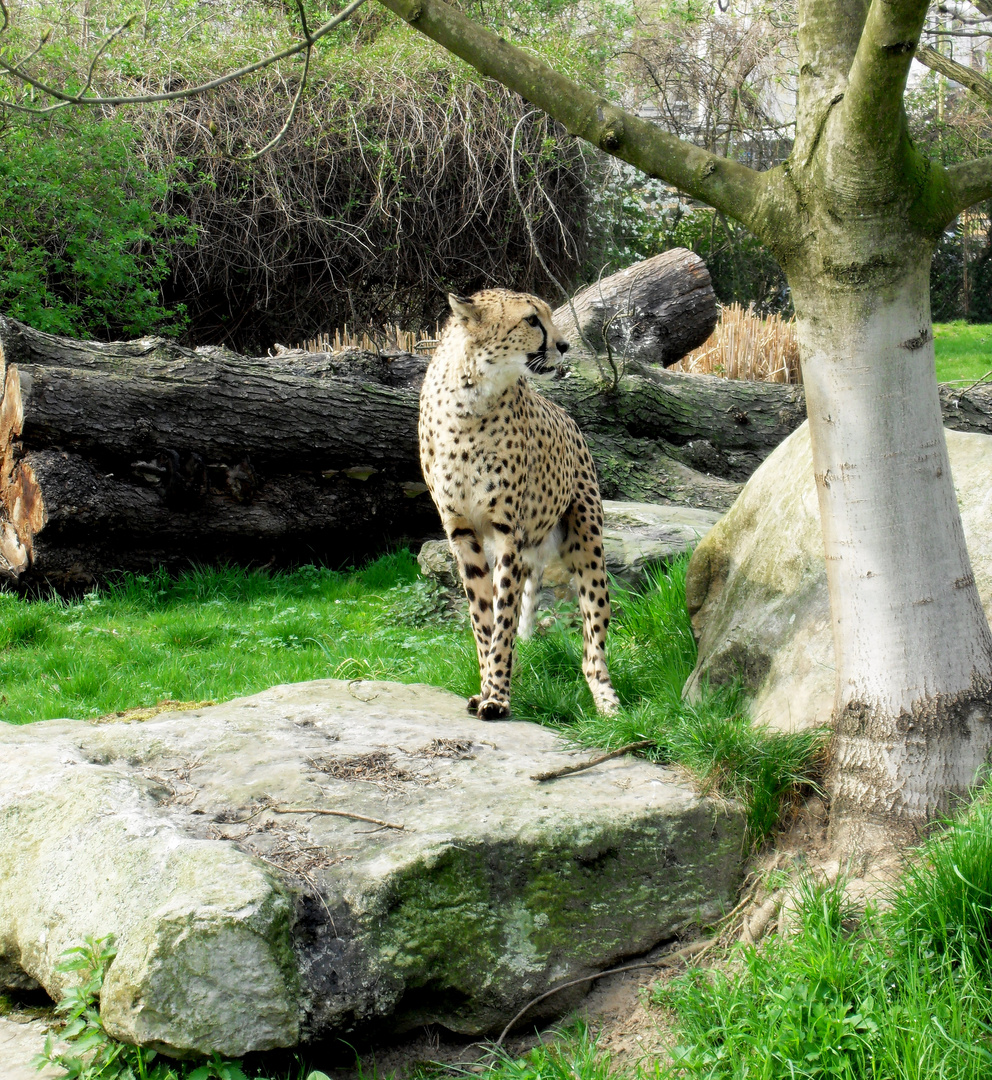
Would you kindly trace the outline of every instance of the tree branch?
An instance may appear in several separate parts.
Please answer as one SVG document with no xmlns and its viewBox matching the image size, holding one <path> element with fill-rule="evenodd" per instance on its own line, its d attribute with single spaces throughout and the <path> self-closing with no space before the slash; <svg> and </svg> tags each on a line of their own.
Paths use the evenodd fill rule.
<svg viewBox="0 0 992 1080">
<path fill-rule="evenodd" d="M 951 166 L 946 168 L 946 175 L 952 201 L 953 211 L 950 221 L 961 212 L 976 203 L 992 197 L 992 155 Z"/>
<path fill-rule="evenodd" d="M 576 135 L 607 152 L 709 204 L 752 227 L 773 174 L 758 173 L 738 163 L 706 151 L 665 132 L 653 124 L 606 101 L 562 75 L 537 58 L 489 32 L 440 0 L 379 0 L 409 24 L 473 66 L 483 75 L 491 76 L 549 114 Z"/>
<path fill-rule="evenodd" d="M 92 82 L 94 65 L 112 40 L 127 28 L 128 23 L 115 31 L 101 46 L 93 60 L 84 89 L 76 94 L 70 94 L 42 82 L 21 69 L 23 61 L 11 64 L 0 55 L 0 70 L 5 71 L 16 80 L 26 83 L 45 95 L 55 99 L 56 104 L 40 108 L 32 108 L 15 102 L 0 100 L 0 106 L 38 115 L 48 114 L 71 105 L 88 106 L 139 104 L 176 100 L 196 96 L 268 67 L 277 62 L 305 51 L 309 52 L 315 43 L 347 19 L 366 1 L 354 0 L 339 13 L 319 27 L 303 41 L 211 81 L 188 89 L 156 94 L 99 96 L 86 93 Z M 0 0 L 3 22 L 0 26 L 0 35 L 9 25 L 9 16 L 4 0 Z"/>
<path fill-rule="evenodd" d="M 916 49 L 916 59 L 929 68 L 966 87 L 988 104 L 992 105 L 992 81 L 974 69 L 963 65 L 945 56 L 932 47 L 921 43 Z"/>
<path fill-rule="evenodd" d="M 927 0 L 872 0 L 851 69 L 841 111 L 847 141 L 853 153 L 895 151 L 904 128 L 903 94 L 912 60 L 917 48 L 928 5 Z"/>
</svg>

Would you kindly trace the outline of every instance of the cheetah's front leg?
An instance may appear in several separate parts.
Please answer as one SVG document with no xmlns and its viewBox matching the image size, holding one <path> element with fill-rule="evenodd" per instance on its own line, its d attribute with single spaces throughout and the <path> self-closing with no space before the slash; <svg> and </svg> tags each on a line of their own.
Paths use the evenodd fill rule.
<svg viewBox="0 0 992 1080">
<path fill-rule="evenodd" d="M 469 603 L 472 628 L 476 646 L 480 673 L 480 685 L 485 686 L 487 676 L 493 624 L 493 589 L 492 574 L 479 537 L 466 518 L 450 518 L 443 523 L 451 548 L 456 558 L 463 587 Z M 472 696 L 468 701 L 468 711 L 476 713 L 482 698 L 482 694 Z"/>
<path fill-rule="evenodd" d="M 483 679 L 478 714 L 483 720 L 496 720 L 508 718 L 510 714 L 510 689 L 512 672 L 513 650 L 520 610 L 524 570 L 517 547 L 507 526 L 493 525 L 498 533 L 493 570 L 493 583 L 495 624 L 489 651 L 488 663 Z"/>
</svg>

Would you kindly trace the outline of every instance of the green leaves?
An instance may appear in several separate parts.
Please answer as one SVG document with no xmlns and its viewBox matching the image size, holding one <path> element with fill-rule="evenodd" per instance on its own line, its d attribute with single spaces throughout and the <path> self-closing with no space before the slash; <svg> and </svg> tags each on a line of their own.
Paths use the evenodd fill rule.
<svg viewBox="0 0 992 1080">
<path fill-rule="evenodd" d="M 215 1054 L 210 1062 L 195 1069 L 186 1076 L 185 1080 L 247 1080 L 246 1075 L 237 1063 L 223 1060 L 219 1055 Z"/>
<path fill-rule="evenodd" d="M 183 310 L 169 310 L 161 304 L 158 286 L 168 273 L 167 245 L 152 243 L 167 226 L 188 243 L 193 237 L 182 218 L 169 217 L 158 209 L 167 194 L 166 174 L 145 167 L 136 154 L 136 131 L 120 119 L 101 119 L 73 112 L 43 123 L 17 119 L 0 132 L 0 310 L 41 330 L 75 336 L 132 337 L 152 332 L 177 333 L 183 328 Z"/>
</svg>

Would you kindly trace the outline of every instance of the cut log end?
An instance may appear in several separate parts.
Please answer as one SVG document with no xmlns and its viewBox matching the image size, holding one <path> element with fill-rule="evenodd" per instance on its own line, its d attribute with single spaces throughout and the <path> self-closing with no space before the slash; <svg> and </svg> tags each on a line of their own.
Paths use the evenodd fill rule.
<svg viewBox="0 0 992 1080">
<path fill-rule="evenodd" d="M 619 361 L 630 360 L 669 367 L 706 340 L 715 328 L 718 318 L 718 306 L 709 273 L 704 262 L 689 249 L 675 248 L 643 261 L 585 288 L 553 314 L 562 331 L 581 352 L 597 354 L 609 352 Z"/>
<path fill-rule="evenodd" d="M 40 487 L 31 467 L 18 459 L 16 443 L 23 429 L 24 411 L 19 374 L 16 366 L 7 366 L 0 361 L 0 368 L 4 368 L 2 394 L 0 401 L 0 580 L 16 583 L 31 564 L 34 536 L 45 526 L 46 514 Z"/>
</svg>

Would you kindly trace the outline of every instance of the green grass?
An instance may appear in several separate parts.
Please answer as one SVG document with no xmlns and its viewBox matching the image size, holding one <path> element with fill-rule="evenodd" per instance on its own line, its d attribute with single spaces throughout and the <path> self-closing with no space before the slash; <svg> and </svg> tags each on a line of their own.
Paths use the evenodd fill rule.
<svg viewBox="0 0 992 1080">
<path fill-rule="evenodd" d="M 965 385 L 977 381 L 992 369 L 992 324 L 969 324 L 959 320 L 951 323 L 934 324 L 937 382 L 953 382 Z"/>
<path fill-rule="evenodd" d="M 200 570 L 181 577 L 127 577 L 106 591 L 89 593 L 78 601 L 28 601 L 0 593 L 0 702 L 3 718 L 16 724 L 56 717 L 87 718 L 170 699 L 179 701 L 226 700 L 280 683 L 321 678 L 376 678 L 434 682 L 468 694 L 475 667 L 474 650 L 458 625 L 435 618 L 439 603 L 430 586 L 420 578 L 415 559 L 406 551 L 384 558 L 351 575 L 308 567 L 288 575 L 236 569 Z"/>
<path fill-rule="evenodd" d="M 172 701 L 221 701 L 257 692 L 275 684 L 321 678 L 378 678 L 440 685 L 466 697 L 478 690 L 478 671 L 470 632 L 464 619 L 444 618 L 444 600 L 421 578 L 413 555 L 403 550 L 350 574 L 310 568 L 287 574 L 204 569 L 179 577 L 126 577 L 112 587 L 68 603 L 57 599 L 28 601 L 0 593 L 0 705 L 4 719 L 18 724 L 54 717 L 85 718 Z M 822 742 L 821 733 L 777 734 L 752 727 L 743 695 L 732 688 L 707 692 L 699 703 L 684 702 L 680 694 L 697 656 L 684 599 L 686 559 L 655 573 L 647 591 L 614 590 L 617 611 L 609 647 L 609 665 L 624 708 L 616 719 L 598 717 L 581 673 L 581 639 L 576 608 L 564 606 L 552 630 L 520 645 L 512 693 L 515 717 L 557 727 L 582 744 L 612 748 L 649 738 L 657 744 L 646 755 L 656 761 L 678 763 L 695 772 L 707 786 L 745 801 L 753 843 L 762 840 L 777 823 L 781 800 L 814 777 Z"/>
<path fill-rule="evenodd" d="M 928 844 L 897 886 L 891 908 L 869 910 L 859 919 L 845 907 L 842 886 L 805 886 L 797 931 L 787 939 L 774 939 L 761 949 L 742 948 L 738 968 L 717 974 L 697 971 L 656 994 L 656 999 L 678 1011 L 682 1041 L 675 1065 L 662 1075 L 727 1080 L 834 1077 L 854 1080 L 988 1080 L 992 1068 L 992 788 L 967 817 Z"/>
</svg>

